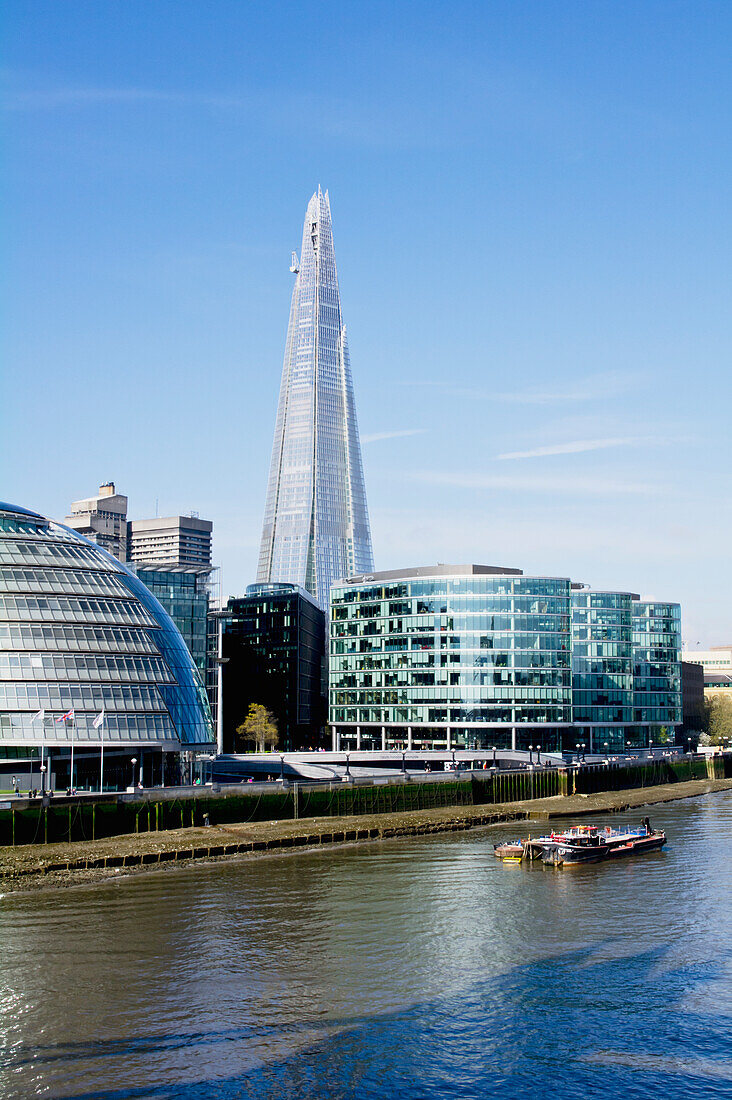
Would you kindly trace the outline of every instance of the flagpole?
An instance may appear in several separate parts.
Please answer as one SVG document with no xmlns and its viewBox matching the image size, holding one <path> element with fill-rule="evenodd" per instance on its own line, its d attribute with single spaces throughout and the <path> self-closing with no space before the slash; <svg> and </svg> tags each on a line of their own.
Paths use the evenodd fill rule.
<svg viewBox="0 0 732 1100">
<path fill-rule="evenodd" d="M 72 712 L 71 725 L 71 745 L 70 768 L 70 788 L 72 795 L 74 791 L 74 730 L 75 716 Z"/>
</svg>

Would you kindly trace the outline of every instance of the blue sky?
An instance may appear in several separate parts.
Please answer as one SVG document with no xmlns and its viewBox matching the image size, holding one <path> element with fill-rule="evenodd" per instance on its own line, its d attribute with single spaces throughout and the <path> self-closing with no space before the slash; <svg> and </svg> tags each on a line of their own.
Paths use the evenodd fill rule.
<svg viewBox="0 0 732 1100">
<path fill-rule="evenodd" d="M 727 2 L 325 3 L 7 1 L 3 68 L 5 144 L 3 498 L 57 517 L 107 479 L 129 496 L 132 517 L 195 511 L 213 520 L 224 593 L 239 593 L 254 577 L 291 288 L 290 251 L 298 247 L 306 202 L 319 183 L 330 191 L 343 306 L 348 326 L 377 568 L 472 559 L 682 601 L 685 639 L 707 645 L 732 641 L 730 462 L 730 221 L 732 8 Z"/>
</svg>

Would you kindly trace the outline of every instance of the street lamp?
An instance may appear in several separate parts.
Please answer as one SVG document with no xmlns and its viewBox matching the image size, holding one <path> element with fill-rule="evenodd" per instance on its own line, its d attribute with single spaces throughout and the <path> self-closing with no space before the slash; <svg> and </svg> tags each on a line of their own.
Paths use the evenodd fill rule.
<svg viewBox="0 0 732 1100">
<path fill-rule="evenodd" d="M 344 778 L 351 779 L 350 770 L 350 753 L 346 751 L 345 757 L 346 755 L 346 769 Z"/>
<path fill-rule="evenodd" d="M 493 756 L 493 767 L 496 767 L 496 748 L 495 744 L 492 748 Z"/>
<path fill-rule="evenodd" d="M 533 745 L 530 744 L 528 747 L 529 753 L 529 764 L 533 764 L 533 755 L 532 757 L 533 749 Z"/>
<path fill-rule="evenodd" d="M 402 750 L 401 754 L 402 760 L 401 768 L 402 774 L 406 774 L 405 761 L 406 752 Z"/>
<path fill-rule="evenodd" d="M 578 743 L 577 742 L 575 746 L 576 750 L 576 755 L 578 760 L 579 760 L 580 752 L 580 744 Z"/>
<path fill-rule="evenodd" d="M 132 770 L 131 779 L 131 785 L 134 789 L 135 785 L 135 771 L 137 763 L 137 758 L 133 757 L 131 760 L 131 766 Z"/>
<path fill-rule="evenodd" d="M 584 743 L 581 743 L 582 753 L 582 760 L 584 763 L 585 759 L 585 753 L 586 743 L 582 742 Z"/>
<path fill-rule="evenodd" d="M 690 755 L 692 750 L 691 745 L 691 741 L 692 741 L 691 737 L 687 737 L 687 745 L 688 746 L 687 751 Z"/>
<path fill-rule="evenodd" d="M 537 744 L 536 748 L 537 754 L 537 760 L 536 762 L 540 767 L 541 763 L 540 758 L 541 746 Z"/>
<path fill-rule="evenodd" d="M 45 764 L 40 765 L 41 781 L 41 796 L 44 797 L 45 795 L 45 776 L 47 768 Z"/>
<path fill-rule="evenodd" d="M 626 756 L 629 756 L 630 754 L 631 743 L 630 741 L 626 741 Z"/>
</svg>

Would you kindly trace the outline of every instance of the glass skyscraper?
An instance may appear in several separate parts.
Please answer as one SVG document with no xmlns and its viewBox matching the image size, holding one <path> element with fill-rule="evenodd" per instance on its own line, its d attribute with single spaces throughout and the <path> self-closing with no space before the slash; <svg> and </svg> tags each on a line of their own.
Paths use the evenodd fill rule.
<svg viewBox="0 0 732 1100">
<path fill-rule="evenodd" d="M 302 585 L 327 612 L 331 582 L 373 569 L 370 532 L 346 332 L 342 316 L 333 243 L 329 197 L 318 188 L 306 210 L 300 258 L 293 254 L 292 270 L 295 275 L 269 478 L 257 579 L 258 583 L 287 582 Z"/>
</svg>

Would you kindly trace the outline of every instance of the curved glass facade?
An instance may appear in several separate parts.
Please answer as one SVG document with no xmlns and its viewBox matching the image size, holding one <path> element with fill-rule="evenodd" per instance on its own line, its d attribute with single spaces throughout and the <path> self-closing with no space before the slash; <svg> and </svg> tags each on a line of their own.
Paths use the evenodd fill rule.
<svg viewBox="0 0 732 1100">
<path fill-rule="evenodd" d="M 3 746 L 67 745 L 72 735 L 66 723 L 53 721 L 69 710 L 74 710 L 73 739 L 80 747 L 104 741 L 105 745 L 156 744 L 169 749 L 211 744 L 215 739 L 203 684 L 181 636 L 169 616 L 143 583 L 115 558 L 74 531 L 23 509 L 0 503 L 0 752 Z M 91 724 L 102 709 L 105 714 L 102 733 Z M 34 716 L 45 710 L 44 720 Z"/>
<path fill-rule="evenodd" d="M 388 583 L 342 583 L 331 588 L 330 656 L 330 722 L 340 733 L 342 745 L 357 742 L 362 747 L 492 747 L 522 747 L 539 740 L 546 749 L 559 740 L 559 728 L 572 722 L 570 579 L 487 574 L 487 570 L 476 573 L 396 578 Z"/>
</svg>

